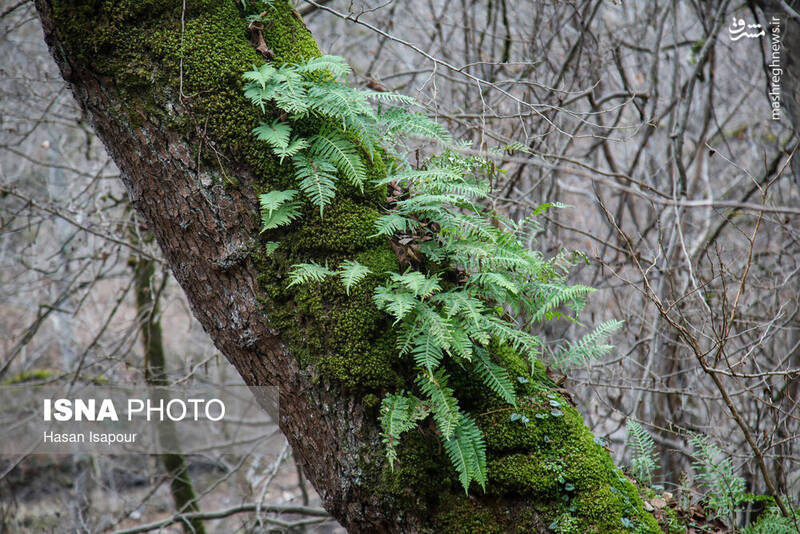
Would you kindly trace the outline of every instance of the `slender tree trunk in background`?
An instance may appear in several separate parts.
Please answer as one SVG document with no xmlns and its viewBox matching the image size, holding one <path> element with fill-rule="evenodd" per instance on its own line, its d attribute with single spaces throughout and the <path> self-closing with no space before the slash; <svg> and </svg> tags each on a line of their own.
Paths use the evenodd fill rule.
<svg viewBox="0 0 800 534">
<path fill-rule="evenodd" d="M 371 238 L 386 192 L 340 192 L 322 221 L 313 210 L 279 236 L 287 255 L 265 258 L 259 236 L 257 192 L 284 186 L 291 178 L 251 133 L 261 113 L 243 97 L 241 73 L 265 61 L 250 41 L 240 4 L 231 0 L 142 0 L 135 2 L 36 0 L 47 43 L 62 73 L 120 169 L 135 208 L 146 219 L 198 320 L 248 384 L 279 386 L 281 409 L 280 426 L 327 510 L 351 532 L 544 532 L 554 520 L 584 531 L 626 532 L 629 525 L 641 525 L 644 532 L 660 532 L 635 491 L 583 424 L 579 415 L 553 388 L 539 365 L 532 374 L 526 359 L 509 351 L 492 355 L 516 376 L 530 376 L 529 384 L 517 386 L 548 411 L 548 398 L 563 402 L 563 416 L 532 420 L 528 426 L 509 421 L 510 411 L 491 409 L 493 400 L 464 392 L 464 407 L 474 415 L 487 438 L 488 482 L 486 492 L 474 487 L 467 498 L 431 427 L 407 433 L 393 473 L 386 464 L 377 418 L 380 399 L 387 392 L 413 388 L 413 366 L 396 360 L 391 322 L 374 308 L 370 295 L 378 280 L 356 295 L 329 295 L 319 290 L 286 288 L 286 268 L 309 257 L 321 262 L 355 258 L 379 273 L 399 267 L 388 241 Z M 264 14 L 265 55 L 275 62 L 301 62 L 320 53 L 299 15 L 285 1 L 275 0 Z M 385 164 L 376 157 L 372 175 L 385 176 Z"/>
<path fill-rule="evenodd" d="M 155 386 L 165 386 L 169 384 L 166 368 L 166 361 L 160 319 L 158 313 L 158 292 L 154 293 L 152 285 L 156 267 L 152 260 L 141 258 L 133 260 L 137 316 L 140 322 L 140 330 L 144 347 L 145 367 L 145 378 L 148 385 Z M 186 463 L 184 455 L 176 453 L 160 454 L 160 459 L 169 477 L 171 490 L 177 513 L 198 512 L 199 507 Z M 161 443 L 179 443 L 175 437 L 176 430 L 171 420 L 167 420 L 159 424 L 158 432 Z M 183 522 L 183 530 L 188 534 L 205 534 L 203 520 L 195 519 L 188 522 Z"/>
</svg>

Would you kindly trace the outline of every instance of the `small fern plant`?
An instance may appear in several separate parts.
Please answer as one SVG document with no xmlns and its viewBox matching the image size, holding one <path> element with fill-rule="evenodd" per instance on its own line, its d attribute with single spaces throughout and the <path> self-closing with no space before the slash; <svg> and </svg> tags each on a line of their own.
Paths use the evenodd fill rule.
<svg viewBox="0 0 800 534">
<path fill-rule="evenodd" d="M 647 486 L 651 486 L 653 479 L 653 473 L 658 468 L 657 458 L 655 452 L 655 444 L 651 435 L 637 422 L 632 419 L 628 419 L 626 423 L 628 435 L 628 442 L 631 449 L 632 456 L 631 465 L 631 473 L 637 481 Z"/>
<path fill-rule="evenodd" d="M 528 332 L 533 324 L 580 310 L 591 287 L 565 285 L 569 263 L 562 256 L 549 260 L 524 246 L 525 236 L 536 229 L 532 218 L 518 223 L 486 209 L 480 204 L 490 193 L 484 176 L 494 167 L 487 159 L 463 156 L 440 124 L 413 110 L 414 100 L 394 93 L 357 90 L 346 85 L 350 69 L 340 57 L 322 56 L 302 64 L 264 65 L 244 74 L 246 96 L 266 115 L 253 134 L 270 147 L 279 162 L 293 165 L 296 188 L 261 194 L 262 233 L 283 227 L 301 217 L 303 204 L 310 203 L 323 217 L 325 208 L 334 200 L 340 179 L 362 189 L 367 185 L 391 187 L 403 193 L 388 201 L 386 212 L 376 223 L 374 236 L 413 244 L 421 257 L 403 272 L 373 273 L 386 279 L 372 294 L 376 306 L 394 319 L 398 357 L 412 359 L 417 377 L 412 390 L 387 394 L 380 405 L 380 422 L 389 465 L 392 469 L 398 459 L 397 446 L 404 434 L 430 418 L 439 432 L 444 448 L 466 492 L 473 481 L 484 487 L 487 481 L 486 448 L 483 435 L 472 416 L 461 409 L 444 364 L 451 363 L 471 371 L 477 380 L 513 408 L 517 402 L 514 385 L 505 368 L 494 362 L 488 349 L 492 343 L 507 345 L 534 358 L 546 349 L 542 340 Z M 289 286 L 318 283 L 329 277 L 339 277 L 347 293 L 371 272 L 367 267 L 349 259 L 334 267 L 311 262 L 290 266 Z M 552 351 L 559 361 L 569 362 L 601 356 L 611 348 L 602 342 L 620 323 L 605 323 L 581 340 Z M 445 150 L 416 167 L 411 165 L 403 148 L 407 136 L 427 138 L 441 144 Z M 386 178 L 368 184 L 365 170 L 380 148 L 392 163 Z M 327 126 L 309 136 L 300 134 L 295 125 L 310 117 Z M 462 272 L 461 281 L 443 280 L 445 273 Z M 272 253 L 280 243 L 269 241 L 266 252 Z"/>
<path fill-rule="evenodd" d="M 735 515 L 745 497 L 745 480 L 737 474 L 731 458 L 706 436 L 696 434 L 691 436 L 690 441 L 694 449 L 695 460 L 693 464 L 696 474 L 696 478 L 704 484 L 708 489 L 706 509 L 711 512 L 711 517 L 715 517 L 725 520 L 729 526 L 735 525 Z"/>
</svg>

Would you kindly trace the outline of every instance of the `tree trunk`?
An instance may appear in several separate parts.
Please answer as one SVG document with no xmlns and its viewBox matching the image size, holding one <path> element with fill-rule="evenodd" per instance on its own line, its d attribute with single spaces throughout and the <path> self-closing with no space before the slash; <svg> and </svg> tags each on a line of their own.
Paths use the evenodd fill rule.
<svg viewBox="0 0 800 534">
<path fill-rule="evenodd" d="M 290 183 L 291 176 L 251 134 L 260 114 L 242 95 L 242 72 L 266 61 L 252 46 L 238 2 L 221 0 L 35 0 L 48 45 L 71 89 L 118 165 L 134 206 L 145 217 L 200 323 L 248 384 L 280 387 L 280 425 L 327 510 L 351 532 L 543 532 L 555 520 L 563 532 L 625 532 L 639 524 L 644 532 L 660 532 L 635 491 L 587 429 L 576 411 L 554 391 L 540 364 L 532 375 L 525 358 L 502 349 L 492 356 L 518 376 L 529 376 L 530 423 L 509 422 L 509 413 L 478 394 L 470 398 L 469 383 L 461 382 L 463 407 L 472 411 L 486 436 L 489 477 L 486 494 L 475 488 L 465 496 L 433 430 L 418 431 L 404 440 L 394 472 L 386 464 L 377 421 L 379 399 L 387 392 L 413 387 L 413 369 L 396 358 L 390 321 L 375 308 L 369 295 L 379 280 L 361 284 L 349 295 L 330 287 L 286 287 L 285 274 L 289 265 L 300 261 L 356 259 L 377 273 L 399 268 L 388 241 L 370 237 L 387 191 L 340 191 L 322 220 L 312 208 L 294 225 L 269 237 L 282 243 L 278 252 L 266 258 L 259 236 L 257 193 Z M 265 11 L 264 37 L 271 62 L 298 62 L 320 54 L 316 44 L 297 13 L 284 0 L 276 0 Z M 548 398 L 563 403 L 564 416 L 533 419 L 536 406 L 549 412 Z M 376 179 L 386 172 L 378 157 L 370 173 Z"/>
<path fill-rule="evenodd" d="M 163 337 L 158 309 L 159 291 L 154 291 L 152 286 L 155 276 L 155 261 L 139 257 L 132 259 L 137 314 L 143 346 L 145 380 L 148 385 L 156 387 L 151 391 L 156 393 L 159 399 L 167 396 L 160 387 L 169 385 Z M 159 458 L 169 477 L 171 490 L 177 513 L 199 512 L 199 506 L 184 455 L 179 453 L 162 453 Z M 160 443 L 177 443 L 177 434 L 174 422 L 168 419 L 158 424 L 158 438 Z M 198 519 L 181 522 L 185 534 L 206 534 L 204 523 Z"/>
</svg>

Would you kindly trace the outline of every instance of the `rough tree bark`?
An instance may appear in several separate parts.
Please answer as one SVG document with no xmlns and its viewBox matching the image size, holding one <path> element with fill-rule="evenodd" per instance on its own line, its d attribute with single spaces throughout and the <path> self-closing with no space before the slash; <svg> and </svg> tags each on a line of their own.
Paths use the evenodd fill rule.
<svg viewBox="0 0 800 534">
<path fill-rule="evenodd" d="M 258 232 L 257 192 L 290 184 L 291 177 L 250 134 L 259 114 L 242 96 L 241 73 L 264 61 L 301 61 L 320 53 L 299 15 L 284 0 L 275 0 L 267 10 L 263 33 L 267 49 L 262 57 L 253 47 L 259 36 L 249 35 L 240 3 L 226 0 L 36 0 L 46 41 L 66 81 L 118 165 L 134 206 L 148 222 L 195 315 L 217 346 L 249 384 L 280 386 L 280 425 L 327 510 L 351 532 L 537 532 L 556 521 L 563 532 L 660 532 L 635 490 L 548 379 L 539 363 L 532 372 L 525 358 L 501 347 L 493 352 L 494 359 L 530 382 L 518 386 L 531 424 L 511 423 L 503 404 L 455 377 L 462 405 L 475 415 L 488 440 L 489 480 L 486 493 L 475 488 L 465 497 L 432 429 L 416 432 L 404 441 L 394 473 L 387 467 L 376 421 L 378 401 L 386 392 L 412 387 L 413 372 L 395 357 L 390 323 L 373 306 L 370 295 L 379 277 L 348 295 L 334 285 L 287 289 L 284 277 L 288 265 L 311 258 L 321 261 L 355 258 L 378 273 L 398 266 L 389 243 L 370 237 L 387 191 L 341 191 L 322 221 L 311 208 L 294 226 L 269 238 L 281 240 L 281 249 L 266 258 Z M 548 412 L 550 399 L 564 404 L 564 416 L 535 419 L 534 414 Z M 386 170 L 377 157 L 371 174 L 379 178 Z M 315 124 L 295 125 L 313 131 Z"/>
</svg>

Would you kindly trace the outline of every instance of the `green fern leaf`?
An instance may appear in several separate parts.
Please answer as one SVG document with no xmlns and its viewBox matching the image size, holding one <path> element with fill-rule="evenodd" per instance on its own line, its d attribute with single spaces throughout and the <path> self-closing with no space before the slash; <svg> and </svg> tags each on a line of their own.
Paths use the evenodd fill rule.
<svg viewBox="0 0 800 534">
<path fill-rule="evenodd" d="M 350 183 L 363 189 L 363 184 L 366 178 L 364 164 L 354 145 L 341 134 L 329 131 L 311 138 L 311 155 L 325 159 L 335 166 Z"/>
<path fill-rule="evenodd" d="M 391 274 L 391 280 L 401 286 L 405 286 L 415 297 L 422 298 L 426 298 L 441 290 L 439 283 L 439 275 L 427 276 L 423 273 L 416 271 L 407 270 L 404 274 L 394 273 Z"/>
<path fill-rule="evenodd" d="M 325 159 L 306 156 L 302 154 L 297 154 L 292 159 L 295 169 L 295 175 L 299 182 L 299 187 L 310 199 L 312 203 L 319 208 L 321 218 L 325 206 L 330 204 L 335 195 L 336 167 Z"/>
<path fill-rule="evenodd" d="M 265 254 L 268 258 L 270 256 L 279 248 L 280 244 L 279 242 L 270 241 L 265 244 Z"/>
<path fill-rule="evenodd" d="M 295 285 L 305 284 L 311 282 L 322 282 L 326 278 L 334 274 L 327 266 L 323 266 L 313 262 L 309 263 L 305 263 L 295 264 L 291 266 L 288 277 L 290 282 L 286 287 L 291 287 Z"/>
<path fill-rule="evenodd" d="M 297 71 L 304 73 L 324 73 L 327 71 L 334 75 L 335 77 L 340 78 L 347 76 L 352 72 L 350 67 L 347 63 L 345 59 L 339 56 L 329 55 L 323 55 L 323 56 L 312 58 L 303 64 L 297 66 Z"/>
<path fill-rule="evenodd" d="M 431 411 L 439 431 L 445 440 L 450 439 L 454 434 L 458 425 L 461 415 L 458 409 L 458 404 L 456 399 L 453 394 L 453 390 L 447 386 L 447 377 L 442 369 L 432 373 L 427 373 L 417 378 L 417 384 L 430 401 Z"/>
<path fill-rule="evenodd" d="M 395 317 L 395 325 L 403 320 L 416 306 L 418 302 L 413 294 L 402 291 L 398 291 L 392 287 L 380 286 L 376 288 L 373 298 L 376 305 L 380 310 L 385 311 Z"/>
<path fill-rule="evenodd" d="M 288 224 L 301 215 L 300 209 L 301 203 L 292 201 L 297 192 L 296 190 L 279 190 L 260 195 L 259 198 L 261 209 L 262 223 L 261 232 L 277 228 Z"/>
<path fill-rule="evenodd" d="M 482 379 L 485 385 L 511 405 L 516 406 L 516 395 L 513 384 L 509 378 L 507 370 L 491 361 L 489 353 L 482 347 L 476 346 L 473 351 L 476 356 L 475 365 L 475 370 Z"/>
<path fill-rule="evenodd" d="M 392 108 L 380 116 L 381 120 L 388 125 L 388 131 L 393 134 L 402 133 L 438 140 L 444 143 L 450 143 L 451 139 L 449 132 L 441 125 L 424 114 L 416 112 L 411 112 L 407 110 L 398 108 Z"/>
<path fill-rule="evenodd" d="M 387 459 L 392 470 L 397 457 L 395 446 L 403 433 L 414 427 L 419 420 L 423 419 L 428 415 L 428 411 L 419 399 L 411 395 L 399 394 L 388 394 L 382 401 L 380 411 L 380 419 L 383 441 L 386 447 Z"/>
<path fill-rule="evenodd" d="M 272 150 L 279 158 L 281 164 L 286 157 L 292 157 L 300 154 L 299 152 L 309 147 L 308 141 L 304 138 L 294 137 L 290 143 L 285 147 Z"/>
<path fill-rule="evenodd" d="M 266 63 L 259 67 L 253 66 L 253 71 L 247 71 L 242 75 L 245 80 L 254 84 L 263 89 L 269 83 L 270 83 L 277 71 L 270 63 Z"/>
<path fill-rule="evenodd" d="M 452 437 L 444 441 L 444 447 L 448 457 L 458 473 L 460 482 L 467 494 L 471 481 L 476 481 L 485 491 L 485 485 L 487 481 L 487 474 L 485 444 L 482 433 L 471 416 L 462 414 L 459 424 Z"/>
<path fill-rule="evenodd" d="M 276 119 L 270 124 L 262 122 L 260 125 L 253 129 L 253 132 L 259 140 L 266 142 L 275 149 L 287 149 L 291 133 L 291 126 Z"/>
<path fill-rule="evenodd" d="M 555 366 L 561 369 L 565 369 L 580 364 L 584 363 L 589 360 L 596 360 L 601 358 L 607 354 L 613 349 L 612 345 L 603 343 L 624 324 L 622 321 L 613 320 L 601 323 L 595 330 L 584 336 L 576 342 L 568 343 L 555 353 Z"/>
<path fill-rule="evenodd" d="M 426 368 L 430 374 L 437 368 L 443 357 L 442 347 L 438 345 L 436 341 L 432 336 L 425 334 L 421 334 L 416 337 L 412 351 L 413 356 L 416 363 L 419 367 Z"/>
<path fill-rule="evenodd" d="M 397 233 L 410 231 L 419 224 L 415 221 L 395 212 L 379 217 L 375 224 L 377 231 L 377 233 L 370 237 L 383 236 L 391 236 Z"/>
<path fill-rule="evenodd" d="M 647 486 L 651 485 L 653 473 L 658 466 L 655 451 L 655 444 L 652 437 L 648 432 L 644 430 L 640 424 L 632 419 L 628 419 L 626 423 L 628 435 L 628 441 L 631 447 L 632 458 L 631 467 L 631 472 L 634 478 Z"/>
<path fill-rule="evenodd" d="M 341 279 L 347 295 L 349 295 L 350 289 L 371 272 L 369 268 L 353 260 L 345 260 L 340 266 L 337 273 Z"/>
</svg>

